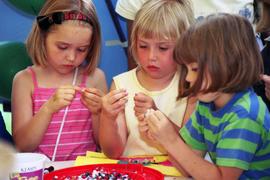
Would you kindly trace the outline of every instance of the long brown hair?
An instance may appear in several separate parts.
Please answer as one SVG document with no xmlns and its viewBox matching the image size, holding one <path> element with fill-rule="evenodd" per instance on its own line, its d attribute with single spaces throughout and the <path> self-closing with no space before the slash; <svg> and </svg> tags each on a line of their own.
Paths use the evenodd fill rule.
<svg viewBox="0 0 270 180">
<path fill-rule="evenodd" d="M 192 87 L 186 86 L 185 82 L 183 79 L 180 86 L 180 97 L 191 95 L 195 95 L 200 92 L 204 93 L 213 92 L 233 93 L 241 91 L 253 85 L 260 79 L 260 75 L 263 71 L 263 64 L 259 49 L 257 44 L 252 26 L 246 18 L 236 15 L 221 13 L 222 14 L 211 15 L 192 26 L 185 32 L 181 36 L 180 40 L 176 44 L 174 55 L 176 62 L 186 69 L 185 65 L 194 62 L 198 63 L 198 76 L 196 81 Z M 202 89 L 203 80 L 210 84 L 209 87 Z"/>
</svg>

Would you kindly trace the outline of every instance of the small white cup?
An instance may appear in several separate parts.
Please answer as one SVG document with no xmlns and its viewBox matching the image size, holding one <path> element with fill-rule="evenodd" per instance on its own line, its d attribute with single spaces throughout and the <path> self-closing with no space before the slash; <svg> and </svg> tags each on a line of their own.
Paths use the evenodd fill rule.
<svg viewBox="0 0 270 180">
<path fill-rule="evenodd" d="M 14 165 L 10 174 L 10 180 L 26 179 L 37 180 L 42 180 L 43 178 L 44 163 L 49 160 L 45 155 L 37 153 L 17 153 L 15 154 L 14 155 Z"/>
</svg>

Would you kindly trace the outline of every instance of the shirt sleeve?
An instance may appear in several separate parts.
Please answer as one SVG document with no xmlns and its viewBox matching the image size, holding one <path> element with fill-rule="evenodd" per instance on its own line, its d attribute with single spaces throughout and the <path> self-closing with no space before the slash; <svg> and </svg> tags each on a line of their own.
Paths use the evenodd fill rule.
<svg viewBox="0 0 270 180">
<path fill-rule="evenodd" d="M 146 0 L 118 0 L 116 6 L 115 11 L 120 15 L 125 18 L 130 20 L 134 20 L 137 12 L 141 7 Z"/>
<path fill-rule="evenodd" d="M 245 170 L 249 169 L 249 166 L 253 159 L 256 152 L 258 148 L 259 144 L 262 144 L 261 131 L 262 131 L 260 125 L 254 120 L 247 118 L 242 119 L 238 117 L 234 117 L 235 119 L 225 127 L 223 132 L 220 135 L 221 137 L 217 144 L 216 149 L 216 164 L 220 166 L 236 167 Z"/>
<path fill-rule="evenodd" d="M 189 145 L 193 149 L 199 150 L 202 151 L 206 151 L 207 149 L 202 129 L 199 122 L 198 122 L 200 119 L 199 115 L 196 111 L 195 113 L 193 113 L 187 123 L 184 127 L 180 129 L 180 134 L 183 139 L 184 139 L 185 143 Z"/>
</svg>

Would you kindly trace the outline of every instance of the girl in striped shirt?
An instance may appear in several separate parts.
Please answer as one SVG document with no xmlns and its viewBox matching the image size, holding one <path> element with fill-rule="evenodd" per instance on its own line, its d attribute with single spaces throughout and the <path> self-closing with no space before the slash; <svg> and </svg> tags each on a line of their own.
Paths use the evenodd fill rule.
<svg viewBox="0 0 270 180">
<path fill-rule="evenodd" d="M 260 75 L 262 71 L 262 60 L 252 27 L 248 20 L 237 15 L 221 14 L 216 15 L 211 15 L 194 25 L 182 35 L 175 48 L 175 58 L 177 62 L 185 67 L 187 72 L 185 79 L 189 86 L 179 86 L 182 87 L 188 87 L 180 89 L 180 96 L 192 95 L 197 97 L 199 101 L 193 114 L 188 122 L 180 131 L 180 137 L 172 128 L 166 117 L 160 111 L 151 111 L 146 119 L 148 128 L 147 131 L 154 139 L 163 145 L 182 172 L 186 173 L 196 179 L 231 179 L 270 179 L 270 114 L 261 98 L 257 96 L 251 87 L 256 82 L 260 79 Z M 203 158 L 206 152 L 208 152 L 213 163 L 209 162 Z"/>
</svg>

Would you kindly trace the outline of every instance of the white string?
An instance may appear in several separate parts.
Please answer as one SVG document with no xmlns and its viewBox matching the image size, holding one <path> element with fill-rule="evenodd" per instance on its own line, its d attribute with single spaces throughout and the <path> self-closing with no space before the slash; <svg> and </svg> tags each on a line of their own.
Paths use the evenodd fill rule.
<svg viewBox="0 0 270 180">
<path fill-rule="evenodd" d="M 66 119 L 67 114 L 69 107 L 70 106 L 66 106 L 63 118 L 61 124 L 58 134 L 55 147 L 54 150 L 52 158 L 52 161 L 55 161 L 55 158 L 57 150 L 61 135 L 63 129 L 64 123 Z M 75 71 L 73 78 L 72 85 L 74 86 L 76 82 L 78 72 L 78 68 L 76 68 Z"/>
</svg>

